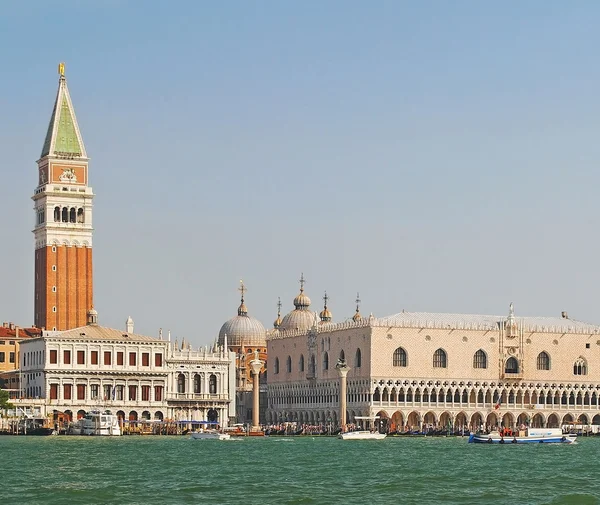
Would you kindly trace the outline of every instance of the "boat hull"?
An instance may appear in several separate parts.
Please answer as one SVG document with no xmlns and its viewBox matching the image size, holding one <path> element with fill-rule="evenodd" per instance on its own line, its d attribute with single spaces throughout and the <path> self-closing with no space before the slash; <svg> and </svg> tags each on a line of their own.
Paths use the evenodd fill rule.
<svg viewBox="0 0 600 505">
<path fill-rule="evenodd" d="M 468 443 L 493 444 L 520 444 L 543 443 L 565 443 L 569 444 L 576 442 L 576 435 L 526 436 L 522 437 L 520 436 L 508 437 L 494 436 L 486 434 L 471 434 Z"/>
<path fill-rule="evenodd" d="M 228 440 L 231 438 L 229 434 L 216 432 L 193 432 L 190 434 L 190 438 L 198 440 Z"/>
<path fill-rule="evenodd" d="M 339 433 L 338 438 L 345 440 L 380 440 L 386 438 L 386 433 L 381 433 L 365 431 L 355 431 L 351 432 Z"/>
</svg>

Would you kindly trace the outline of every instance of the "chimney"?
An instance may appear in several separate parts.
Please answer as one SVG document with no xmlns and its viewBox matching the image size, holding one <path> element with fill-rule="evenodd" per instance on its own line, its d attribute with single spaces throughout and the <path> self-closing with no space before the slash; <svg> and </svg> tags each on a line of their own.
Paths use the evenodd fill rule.
<svg viewBox="0 0 600 505">
<path fill-rule="evenodd" d="M 568 319 L 568 315 L 566 311 L 562 311 L 561 313 L 561 317 L 564 319 Z"/>
<path fill-rule="evenodd" d="M 9 328 L 10 330 L 14 330 L 15 328 L 15 326 L 13 322 L 10 322 L 9 324 Z"/>
<path fill-rule="evenodd" d="M 18 338 L 19 338 L 19 328 L 17 325 L 15 329 L 16 334 L 15 337 Z"/>
</svg>

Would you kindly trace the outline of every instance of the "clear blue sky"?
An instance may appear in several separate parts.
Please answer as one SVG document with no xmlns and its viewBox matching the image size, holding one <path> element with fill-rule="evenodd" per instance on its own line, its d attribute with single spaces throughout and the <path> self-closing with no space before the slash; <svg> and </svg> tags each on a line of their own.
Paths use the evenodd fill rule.
<svg viewBox="0 0 600 505">
<path fill-rule="evenodd" d="M 277 297 L 281 295 L 284 314 L 291 309 L 302 271 L 315 309 L 320 310 L 325 289 L 336 322 L 353 315 L 356 292 L 360 291 L 362 313 L 383 316 L 405 310 L 505 314 L 513 300 L 517 315 L 558 315 L 566 309 L 573 318 L 600 324 L 598 206 L 600 147 L 600 69 L 598 62 L 600 2 L 518 1 L 498 3 L 471 1 L 376 2 L 326 1 L 137 2 L 64 0 L 59 4 L 44 1 L 0 2 L 0 43 L 2 50 L 0 143 L 3 171 L 0 319 L 27 326 L 33 322 L 33 214 L 31 197 L 37 183 L 37 166 L 57 87 L 56 63 L 65 61 L 69 86 L 90 160 L 90 180 L 96 194 L 94 210 L 95 303 L 101 324 L 121 328 L 130 314 L 139 332 L 156 336 L 159 326 L 198 345 L 213 341 L 222 323 L 237 312 L 239 279 L 246 281 L 248 310 L 269 328 L 275 318 Z"/>
</svg>

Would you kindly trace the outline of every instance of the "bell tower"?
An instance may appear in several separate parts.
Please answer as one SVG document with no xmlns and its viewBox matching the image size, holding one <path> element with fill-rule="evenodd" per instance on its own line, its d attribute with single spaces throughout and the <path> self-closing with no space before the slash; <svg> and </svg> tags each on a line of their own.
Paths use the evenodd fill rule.
<svg viewBox="0 0 600 505">
<path fill-rule="evenodd" d="M 59 79 L 57 95 L 38 165 L 39 181 L 33 196 L 35 216 L 35 226 L 33 230 L 35 243 L 34 325 L 50 330 L 65 330 L 86 325 L 87 313 L 93 305 L 92 258 L 92 202 L 94 195 L 92 189 L 88 184 L 88 159 L 67 85 L 64 63 L 59 66 Z"/>
</svg>

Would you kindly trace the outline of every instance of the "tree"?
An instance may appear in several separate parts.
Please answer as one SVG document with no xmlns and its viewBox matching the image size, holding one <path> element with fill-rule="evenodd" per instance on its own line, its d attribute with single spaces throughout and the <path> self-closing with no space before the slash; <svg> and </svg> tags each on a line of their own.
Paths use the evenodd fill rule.
<svg viewBox="0 0 600 505">
<path fill-rule="evenodd" d="M 7 409 L 11 409 L 15 407 L 9 402 L 9 394 L 7 391 L 0 389 L 0 410 Z"/>
</svg>

